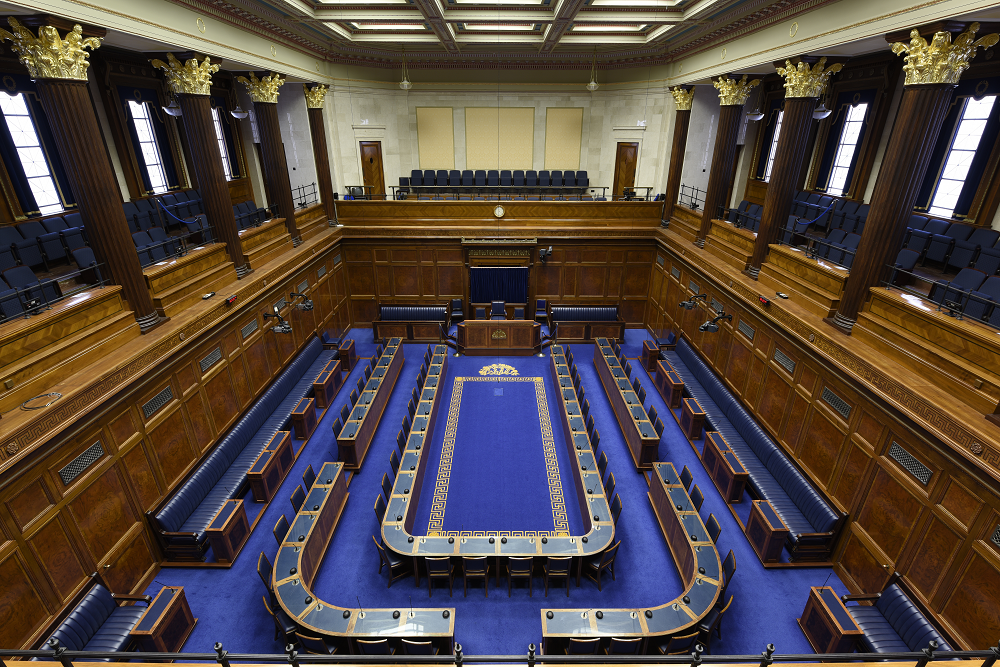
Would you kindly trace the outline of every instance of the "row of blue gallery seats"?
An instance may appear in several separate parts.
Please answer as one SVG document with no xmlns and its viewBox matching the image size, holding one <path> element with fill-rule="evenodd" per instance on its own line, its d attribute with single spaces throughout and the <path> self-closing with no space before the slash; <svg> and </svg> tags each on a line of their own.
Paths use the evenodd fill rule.
<svg viewBox="0 0 1000 667">
<path fill-rule="evenodd" d="M 584 188 L 589 186 L 589 178 L 585 170 L 576 171 L 494 170 L 423 170 L 412 170 L 410 178 L 400 177 L 399 187 L 478 187 L 579 187 Z"/>
</svg>

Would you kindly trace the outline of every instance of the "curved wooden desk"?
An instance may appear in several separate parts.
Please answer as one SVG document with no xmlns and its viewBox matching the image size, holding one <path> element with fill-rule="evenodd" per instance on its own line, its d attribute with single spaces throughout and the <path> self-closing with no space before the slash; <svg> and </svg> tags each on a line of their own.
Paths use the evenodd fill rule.
<svg viewBox="0 0 1000 667">
<path fill-rule="evenodd" d="M 349 470 L 359 471 L 404 362 L 402 339 L 393 337 L 388 343 L 356 403 L 352 408 L 348 418 L 337 438 L 339 458 Z"/>
<path fill-rule="evenodd" d="M 567 638 L 622 637 L 648 637 L 680 634 L 694 626 L 709 613 L 719 597 L 721 585 L 721 564 L 718 552 L 671 463 L 654 463 L 649 498 L 686 589 L 674 599 L 661 605 L 649 608 L 596 610 L 590 609 L 541 610 L 545 654 L 560 653 Z"/>
<path fill-rule="evenodd" d="M 454 609 L 428 608 L 371 609 L 345 608 L 322 601 L 313 594 L 311 588 L 345 505 L 348 495 L 343 462 L 324 464 L 278 551 L 272 572 L 272 584 L 277 604 L 302 628 L 322 636 L 356 638 L 400 637 L 438 640 L 442 652 L 451 652 L 454 635 Z"/>
</svg>

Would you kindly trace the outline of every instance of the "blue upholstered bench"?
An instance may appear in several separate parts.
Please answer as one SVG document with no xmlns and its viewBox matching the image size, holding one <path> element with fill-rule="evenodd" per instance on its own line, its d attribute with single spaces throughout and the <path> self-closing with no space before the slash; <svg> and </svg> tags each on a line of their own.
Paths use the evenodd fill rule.
<svg viewBox="0 0 1000 667">
<path fill-rule="evenodd" d="M 662 355 L 672 363 L 685 379 L 685 392 L 696 398 L 705 412 L 711 429 L 721 432 L 749 474 L 749 489 L 756 498 L 768 500 L 789 529 L 786 545 L 793 561 L 828 561 L 835 540 L 845 517 L 829 504 L 772 440 L 684 339 L 679 338 L 675 351 L 662 351 Z"/>
<path fill-rule="evenodd" d="M 556 332 L 559 341 L 587 341 L 602 337 L 620 340 L 624 339 L 625 323 L 620 317 L 617 305 L 568 306 L 552 305 L 549 309 L 547 322 L 550 332 Z"/>
<path fill-rule="evenodd" d="M 49 640 L 56 639 L 62 647 L 74 651 L 82 650 L 100 652 L 118 652 L 127 650 L 131 642 L 130 633 L 146 609 L 146 605 L 118 606 L 125 601 L 144 601 L 148 604 L 151 599 L 149 595 L 114 595 L 102 583 L 95 583 L 52 634 L 41 648 L 50 650 Z M 105 661 L 110 659 L 92 659 L 100 661 Z"/>
<path fill-rule="evenodd" d="M 281 374 L 157 512 L 146 512 L 155 531 L 159 537 L 168 560 L 203 560 L 207 544 L 205 529 L 226 500 L 239 497 L 246 489 L 248 471 L 264 447 L 279 430 L 286 430 L 294 406 L 312 391 L 312 380 L 331 358 L 330 352 L 324 353 L 321 338 L 313 337 L 303 350 Z"/>
<path fill-rule="evenodd" d="M 408 306 L 398 305 L 380 305 L 380 321 L 415 321 L 448 322 L 449 316 L 449 310 L 447 306 L 425 305 Z"/>
<path fill-rule="evenodd" d="M 936 629 L 900 587 L 894 583 L 880 593 L 842 596 L 843 602 L 865 600 L 876 601 L 873 606 L 851 606 L 847 607 L 852 616 L 864 634 L 861 644 L 865 651 L 875 653 L 916 652 L 928 647 L 929 641 L 937 641 L 938 650 L 952 650 L 950 646 Z"/>
<path fill-rule="evenodd" d="M 373 336 L 376 342 L 384 338 L 400 337 L 406 341 L 439 341 L 439 332 L 442 325 L 446 332 L 450 326 L 451 309 L 446 305 L 379 305 L 379 317 L 372 322 Z"/>
</svg>

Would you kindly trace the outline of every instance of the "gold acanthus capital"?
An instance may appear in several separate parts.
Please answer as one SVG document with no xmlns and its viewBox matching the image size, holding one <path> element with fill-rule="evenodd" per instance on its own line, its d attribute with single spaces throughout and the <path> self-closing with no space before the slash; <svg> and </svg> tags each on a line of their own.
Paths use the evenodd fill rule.
<svg viewBox="0 0 1000 667">
<path fill-rule="evenodd" d="M 86 81 L 89 55 L 84 49 L 95 50 L 101 46 L 102 40 L 97 37 L 83 38 L 82 27 L 77 23 L 63 40 L 54 26 L 40 26 L 37 37 L 14 17 L 9 17 L 8 22 L 13 32 L 0 29 L 0 42 L 4 39 L 11 41 L 20 61 L 28 70 L 32 79 L 66 79 Z"/>
<path fill-rule="evenodd" d="M 689 90 L 685 90 L 678 86 L 670 89 L 671 94 L 672 94 L 678 111 L 691 110 L 693 102 L 693 97 L 696 89 L 693 87 Z"/>
<path fill-rule="evenodd" d="M 932 84 L 957 84 L 963 72 L 969 67 L 978 47 L 988 48 L 996 44 L 1000 38 L 996 33 L 986 35 L 974 41 L 975 35 L 981 25 L 975 21 L 952 42 L 951 32 L 943 31 L 935 33 L 929 45 L 916 28 L 911 31 L 909 44 L 898 42 L 892 45 L 892 52 L 898 55 L 903 52 L 907 53 L 904 59 L 905 85 Z"/>
<path fill-rule="evenodd" d="M 813 66 L 801 61 L 795 66 L 788 59 L 784 68 L 776 68 L 777 73 L 785 78 L 784 86 L 786 91 L 785 98 L 818 98 L 822 96 L 829 78 L 833 73 L 838 72 L 842 69 L 842 64 L 836 63 L 825 69 L 826 58 L 823 57 Z"/>
<path fill-rule="evenodd" d="M 212 64 L 208 56 L 199 64 L 196 58 L 191 58 L 182 64 L 172 53 L 167 53 L 167 62 L 157 59 L 151 60 L 151 66 L 164 70 L 166 80 L 171 89 L 175 94 L 210 95 L 211 81 L 212 74 L 219 71 L 219 65 Z"/>
<path fill-rule="evenodd" d="M 760 79 L 749 80 L 746 74 L 738 81 L 727 76 L 722 76 L 713 82 L 713 84 L 719 91 L 720 106 L 736 106 L 745 104 L 749 96 L 751 89 L 759 85 Z"/>
<path fill-rule="evenodd" d="M 278 93 L 278 88 L 286 82 L 280 76 L 280 74 L 272 74 L 259 79 L 251 71 L 249 80 L 248 78 L 241 76 L 236 77 L 238 81 L 242 82 L 246 87 L 253 103 L 277 103 Z"/>
<path fill-rule="evenodd" d="M 316 108 L 321 109 L 324 107 L 325 97 L 328 90 L 328 86 L 322 85 L 317 85 L 310 89 L 306 84 L 303 84 L 307 108 Z"/>
</svg>

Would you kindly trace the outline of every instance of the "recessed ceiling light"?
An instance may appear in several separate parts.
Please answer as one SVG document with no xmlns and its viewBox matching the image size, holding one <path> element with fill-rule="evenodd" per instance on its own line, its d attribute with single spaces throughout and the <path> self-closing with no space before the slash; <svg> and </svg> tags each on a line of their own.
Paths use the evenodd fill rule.
<svg viewBox="0 0 1000 667">
<path fill-rule="evenodd" d="M 421 23 L 364 23 L 352 22 L 349 24 L 358 30 L 371 30 L 404 31 L 412 31 L 416 30 L 425 31 L 426 29 L 425 25 Z"/>
<path fill-rule="evenodd" d="M 319 5 L 354 5 L 363 4 L 367 5 L 380 4 L 408 4 L 408 0 L 365 0 L 361 2 L 358 0 L 319 0 Z"/>
<path fill-rule="evenodd" d="M 515 5 L 539 5 L 543 4 L 543 0 L 453 0 L 454 4 L 463 5 L 503 5 L 508 6 Z"/>
<path fill-rule="evenodd" d="M 657 7 L 666 8 L 673 7 L 679 4 L 679 0 L 592 0 L 589 7 L 604 6 L 631 7 Z"/>
<path fill-rule="evenodd" d="M 535 29 L 534 24 L 509 24 L 487 23 L 469 23 L 467 22 L 462 24 L 465 30 L 474 31 L 531 31 Z"/>
<path fill-rule="evenodd" d="M 632 24 L 610 25 L 574 25 L 572 32 L 637 32 L 643 29 L 644 26 Z"/>
</svg>

